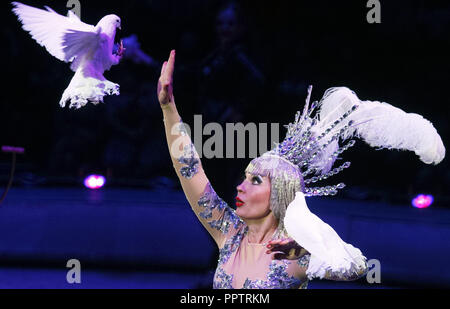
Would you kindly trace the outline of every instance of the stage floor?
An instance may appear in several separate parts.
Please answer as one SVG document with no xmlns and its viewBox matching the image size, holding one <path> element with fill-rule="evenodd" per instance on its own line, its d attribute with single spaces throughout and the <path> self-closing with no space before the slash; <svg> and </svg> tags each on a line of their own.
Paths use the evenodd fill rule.
<svg viewBox="0 0 450 309">
<path fill-rule="evenodd" d="M 81 277 L 81 284 L 69 284 L 66 280 L 66 269 L 38 269 L 0 268 L 0 289 L 200 289 L 207 289 L 212 287 L 212 282 L 206 280 L 207 276 L 200 274 L 167 273 L 145 272 L 125 272 L 101 270 L 83 270 Z M 357 282 L 337 282 L 314 280 L 309 283 L 308 289 L 392 289 L 400 287 L 387 286 L 379 284 L 361 284 Z"/>
<path fill-rule="evenodd" d="M 12 188 L 4 204 L 0 206 L 0 288 L 5 289 L 52 289 L 184 289 L 211 288 L 217 251 L 209 236 L 198 222 L 181 191 L 108 188 L 98 191 L 93 191 L 82 188 L 33 188 Z M 370 284 L 361 281 L 344 283 L 315 280 L 309 283 L 309 289 L 363 289 L 408 287 L 423 283 L 438 285 L 448 283 L 448 270 L 439 265 L 446 265 L 447 261 L 442 251 L 450 230 L 449 211 L 434 209 L 423 211 L 407 206 L 403 207 L 375 203 L 337 199 L 312 199 L 309 203 L 310 209 L 335 228 L 344 240 L 361 248 L 368 259 L 380 259 L 382 266 L 382 284 Z M 82 281 L 81 285 L 69 285 L 66 280 L 66 262 L 74 257 L 82 261 Z M 425 269 L 417 266 L 424 262 L 419 253 L 424 252 L 433 257 L 434 264 Z M 171 243 L 173 247 L 167 247 L 165 243 Z"/>
</svg>

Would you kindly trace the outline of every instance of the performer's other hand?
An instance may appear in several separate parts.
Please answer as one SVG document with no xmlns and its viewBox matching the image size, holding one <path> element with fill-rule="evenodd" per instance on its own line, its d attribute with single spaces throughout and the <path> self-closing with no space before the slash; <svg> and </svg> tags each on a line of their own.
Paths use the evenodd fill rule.
<svg viewBox="0 0 450 309">
<path fill-rule="evenodd" d="M 162 108 L 166 107 L 170 103 L 174 103 L 173 88 L 173 76 L 175 61 L 175 50 L 172 50 L 168 61 L 164 62 L 163 67 L 162 65 L 161 75 L 158 82 L 157 92 L 159 101 Z"/>
<path fill-rule="evenodd" d="M 292 239 L 288 238 L 289 239 L 282 239 L 270 241 L 267 247 L 268 249 L 266 253 L 269 254 L 275 253 L 271 259 L 278 260 L 296 260 L 300 258 L 304 255 L 308 253 L 304 248 L 299 245 Z"/>
</svg>

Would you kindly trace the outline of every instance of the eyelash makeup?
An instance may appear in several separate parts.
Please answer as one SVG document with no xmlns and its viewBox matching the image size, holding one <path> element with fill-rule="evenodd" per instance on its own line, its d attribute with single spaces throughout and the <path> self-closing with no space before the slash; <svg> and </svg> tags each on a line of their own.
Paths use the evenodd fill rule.
<svg viewBox="0 0 450 309">
<path fill-rule="evenodd" d="M 262 182 L 262 180 L 260 176 L 253 176 L 252 178 L 252 182 L 253 184 L 256 180 L 257 184 L 261 184 Z"/>
<path fill-rule="evenodd" d="M 254 176 L 252 176 L 251 179 L 251 183 L 254 184 L 255 184 L 255 181 L 257 185 L 261 184 L 263 181 L 263 179 L 258 175 Z M 245 175 L 241 177 L 241 180 L 242 182 L 246 180 L 247 179 L 247 175 L 246 177 Z"/>
</svg>

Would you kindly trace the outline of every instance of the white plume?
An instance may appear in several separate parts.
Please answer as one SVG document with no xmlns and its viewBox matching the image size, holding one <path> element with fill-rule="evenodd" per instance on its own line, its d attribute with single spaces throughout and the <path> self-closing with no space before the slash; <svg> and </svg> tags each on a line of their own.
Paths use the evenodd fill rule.
<svg viewBox="0 0 450 309">
<path fill-rule="evenodd" d="M 375 101 L 360 101 L 354 92 L 347 88 L 343 87 L 338 87 L 327 90 L 320 103 L 319 122 L 314 131 L 322 132 L 328 128 L 331 124 L 337 120 L 344 114 L 351 110 L 353 106 L 358 106 L 357 110 L 350 114 L 347 119 L 353 121 L 353 125 L 345 131 L 343 138 L 344 140 L 355 136 L 362 139 L 372 147 L 414 151 L 425 164 L 437 164 L 441 162 L 445 156 L 445 148 L 441 138 L 434 127 L 431 122 L 425 119 L 420 115 L 406 112 L 389 104 Z M 344 120 L 341 124 L 334 128 L 330 135 L 337 132 L 349 122 Z M 337 145 L 330 145 L 334 147 Z"/>
<path fill-rule="evenodd" d="M 105 95 L 119 94 L 119 85 L 108 81 L 103 75 L 104 71 L 119 63 L 122 56 L 123 46 L 120 50 L 118 55 L 113 54 L 113 48 L 116 32 L 116 28 L 120 28 L 120 18 L 115 15 L 108 15 L 102 18 L 96 26 L 84 23 L 72 12 L 68 11 L 68 17 L 58 14 L 49 7 L 44 10 L 25 5 L 18 2 L 13 2 L 13 12 L 17 15 L 25 30 L 29 32 L 33 38 L 51 54 L 58 59 L 65 62 L 72 62 L 71 67 L 75 74 L 67 89 L 65 90 L 60 103 L 63 108 L 69 100 L 70 107 L 81 108 L 89 102 L 96 104 L 103 101 Z"/>
<path fill-rule="evenodd" d="M 329 173 L 337 156 L 353 143 L 349 142 L 339 150 L 339 136 L 345 141 L 355 136 L 364 140 L 372 147 L 414 151 L 425 164 L 439 164 L 445 156 L 445 148 L 439 135 L 431 123 L 420 115 L 405 112 L 400 109 L 386 103 L 367 101 L 360 101 L 354 92 L 344 87 L 338 87 L 327 90 L 319 103 L 320 109 L 314 119 L 315 123 L 311 128 L 313 143 L 306 147 L 313 145 L 311 158 L 315 158 L 307 165 L 308 171 L 312 166 L 316 173 L 329 177 Z M 308 209 L 305 199 L 305 194 L 313 196 L 306 187 L 305 193 L 297 192 L 295 198 L 287 208 L 284 220 L 284 225 L 289 235 L 301 246 L 311 253 L 307 274 L 310 279 L 316 277 L 322 278 L 329 273 L 358 275 L 365 267 L 366 259 L 362 254 L 360 250 L 344 242 L 334 230 Z M 314 108 L 308 112 L 309 94 L 307 104 L 303 113 L 303 117 L 309 117 Z M 309 123 L 297 121 L 294 129 Z M 299 131 L 301 137 L 304 131 Z M 334 169 L 330 174 L 335 174 Z"/>
</svg>

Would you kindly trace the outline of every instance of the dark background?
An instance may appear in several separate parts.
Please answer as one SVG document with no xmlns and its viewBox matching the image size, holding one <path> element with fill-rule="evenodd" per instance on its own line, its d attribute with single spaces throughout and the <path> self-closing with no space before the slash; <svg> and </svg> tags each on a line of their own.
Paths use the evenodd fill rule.
<svg viewBox="0 0 450 309">
<path fill-rule="evenodd" d="M 65 176 L 58 181 L 79 186 L 79 181 L 70 179 L 96 171 L 106 174 L 109 167 L 110 185 L 123 178 L 122 185 L 145 184 L 147 180 L 160 175 L 175 177 L 166 159 L 167 151 L 163 146 L 143 150 L 144 144 L 162 143 L 164 139 L 163 128 L 154 90 L 160 67 L 171 49 L 177 49 L 177 66 L 175 80 L 175 92 L 181 116 L 189 124 L 193 114 L 204 114 L 204 122 L 218 121 L 218 114 L 204 112 L 204 106 L 221 106 L 217 102 L 234 107 L 240 116 L 223 121 L 262 122 L 288 124 L 296 112 L 302 108 L 308 84 L 314 85 L 313 100 L 318 100 L 326 89 L 335 86 L 346 86 L 354 90 L 361 99 L 385 101 L 409 112 L 421 114 L 435 125 L 445 144 L 448 139 L 447 100 L 446 94 L 448 66 L 449 5 L 438 1 L 381 1 L 381 24 L 369 24 L 366 20 L 366 1 L 349 1 L 337 3 L 332 1 L 240 1 L 238 15 L 242 35 L 217 55 L 219 37 L 216 30 L 217 14 L 229 2 L 219 1 L 109 1 L 81 2 L 82 20 L 93 25 L 106 13 L 121 15 L 123 30 L 120 37 L 137 34 L 143 50 L 154 59 L 153 66 L 139 65 L 126 60 L 105 74 L 107 78 L 121 85 L 122 97 L 107 97 L 104 104 L 76 111 L 59 108 L 58 101 L 73 75 L 68 66 L 49 55 L 44 48 L 38 46 L 22 28 L 7 4 L 2 3 L 2 52 L 4 79 L 1 94 L 1 144 L 26 147 L 26 155 L 21 157 L 18 178 L 41 184 L 59 183 L 53 176 Z M 448 159 L 436 167 L 423 165 L 413 153 L 390 151 L 374 151 L 360 141 L 357 147 L 344 156 L 353 162 L 353 167 L 343 176 L 349 185 L 365 188 L 377 196 L 404 195 L 424 192 L 448 196 L 449 180 Z M 216 159 L 217 163 L 205 159 L 204 166 L 211 168 L 210 178 L 219 185 L 219 191 L 227 191 L 214 166 L 230 160 Z M 60 13 L 65 12 L 66 1 L 27 1 L 30 6 L 42 7 L 47 4 Z M 0 159 L 5 173 L 9 170 L 9 156 L 3 154 Z M 228 164 L 242 171 L 248 161 L 236 161 Z M 140 156 L 148 159 L 143 170 Z M 219 58 L 217 68 L 209 64 Z M 204 73 L 205 68 L 212 68 L 209 76 Z M 158 156 L 157 163 L 148 158 Z M 445 206 L 439 199 L 435 202 Z"/>
</svg>

